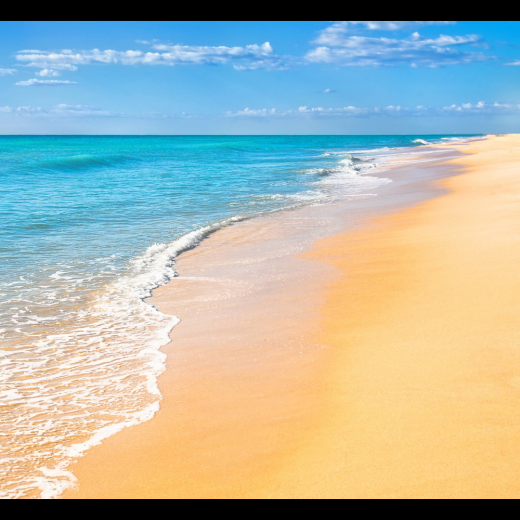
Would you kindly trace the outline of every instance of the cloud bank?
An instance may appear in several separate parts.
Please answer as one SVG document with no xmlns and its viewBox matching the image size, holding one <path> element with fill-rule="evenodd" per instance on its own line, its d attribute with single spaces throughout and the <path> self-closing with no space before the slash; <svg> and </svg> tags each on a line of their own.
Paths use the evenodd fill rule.
<svg viewBox="0 0 520 520">
<path fill-rule="evenodd" d="M 162 43 L 157 40 L 136 40 L 137 44 L 146 46 L 149 50 L 116 50 L 108 49 L 76 50 L 66 49 L 55 51 L 28 49 L 16 52 L 15 59 L 23 66 L 43 69 L 38 75 L 57 76 L 60 71 L 73 71 L 84 65 L 119 65 L 130 66 L 159 65 L 168 66 L 191 65 L 231 65 L 237 70 L 283 70 L 292 65 L 327 64 L 335 66 L 383 66 L 436 67 L 480 62 L 498 59 L 475 46 L 486 47 L 482 39 L 477 35 L 425 37 L 413 30 L 429 26 L 449 26 L 457 23 L 453 21 L 336 21 L 321 31 L 311 43 L 312 49 L 302 56 L 278 56 L 269 42 L 240 46 L 208 46 Z M 397 32 L 410 31 L 402 36 L 374 36 L 374 32 Z"/>
<path fill-rule="evenodd" d="M 52 87 L 72 85 L 77 85 L 77 82 L 65 80 L 41 80 L 33 78 L 29 80 L 17 82 L 16 85 L 19 86 L 27 86 L 48 87 Z"/>
<path fill-rule="evenodd" d="M 58 52 L 49 51 L 29 50 L 19 51 L 15 56 L 16 60 L 22 63 L 26 66 L 57 70 L 77 70 L 77 66 L 97 64 L 142 65 L 167 65 L 171 66 L 191 64 L 196 65 L 217 65 L 232 64 L 237 70 L 256 69 L 274 69 L 283 67 L 283 60 L 275 54 L 269 42 L 259 45 L 255 44 L 242 47 L 210 46 L 193 46 L 162 44 L 156 43 L 152 45 L 153 51 L 128 50 L 124 51 L 94 49 L 87 51 L 75 51 L 66 49 Z"/>
<path fill-rule="evenodd" d="M 91 106 L 83 105 L 77 105 L 59 104 L 49 109 L 44 109 L 40 107 L 26 106 L 11 107 L 11 106 L 0 107 L 0 113 L 8 114 L 18 116 L 57 117 L 122 117 L 124 114 L 109 111 Z"/>
<path fill-rule="evenodd" d="M 321 32 L 313 43 L 316 47 L 307 53 L 306 57 L 307 63 L 325 63 L 343 66 L 389 66 L 434 67 L 463 64 L 491 60 L 496 58 L 484 53 L 460 48 L 474 46 L 482 43 L 482 38 L 476 35 L 456 36 L 441 35 L 436 38 L 424 38 L 417 31 L 405 38 L 395 38 L 351 35 L 352 28 L 359 27 L 366 30 L 402 30 L 407 28 L 430 25 L 447 25 L 455 22 L 393 22 L 388 21 L 370 22 L 345 22 L 336 22 Z"/>
<path fill-rule="evenodd" d="M 349 32 L 356 30 L 391 31 L 396 31 L 434 25 L 452 25 L 456 23 L 455 21 L 337 21 L 327 28 L 323 30 L 315 41 L 317 44 L 330 45 L 335 45 Z"/>
<path fill-rule="evenodd" d="M 27 106 L 20 106 L 16 107 L 8 106 L 0 107 L 0 116 L 47 118 L 51 119 L 64 118 L 116 118 L 139 119 L 186 119 L 194 117 L 185 112 L 179 115 L 171 115 L 159 113 L 147 113 L 131 114 L 109 110 L 87 105 L 59 104 L 47 109 L 41 107 Z"/>
<path fill-rule="evenodd" d="M 235 112 L 226 112 L 225 116 L 235 118 L 258 118 L 262 119 L 275 118 L 300 118 L 305 117 L 328 118 L 363 118 L 386 117 L 410 117 L 483 116 L 516 115 L 520 114 L 520 103 L 493 103 L 487 104 L 483 101 L 474 104 L 470 103 L 456 104 L 440 108 L 434 107 L 419 106 L 412 108 L 391 105 L 385 107 L 363 108 L 352 106 L 336 108 L 310 107 L 302 106 L 295 110 L 280 111 L 274 108 L 270 109 L 252 109 L 248 108 Z"/>
</svg>

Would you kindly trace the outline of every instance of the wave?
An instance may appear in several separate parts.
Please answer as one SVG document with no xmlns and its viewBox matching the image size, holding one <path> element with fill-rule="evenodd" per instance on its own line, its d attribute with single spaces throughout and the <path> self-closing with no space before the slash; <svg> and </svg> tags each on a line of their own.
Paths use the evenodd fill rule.
<svg viewBox="0 0 520 520">
<path fill-rule="evenodd" d="M 336 151 L 323 153 L 318 157 L 339 156 L 346 156 L 348 157 L 354 154 L 365 154 L 372 153 L 376 154 L 382 152 L 387 152 L 393 150 L 397 150 L 401 147 L 383 147 L 379 148 L 372 148 L 347 151 Z"/>
<path fill-rule="evenodd" d="M 39 171 L 43 169 L 47 170 L 62 171 L 80 171 L 95 168 L 103 168 L 116 166 L 137 160 L 133 157 L 122 155 L 102 155 L 83 154 L 63 157 L 56 157 L 52 159 L 34 162 L 26 167 L 30 170 L 37 170 Z"/>
<path fill-rule="evenodd" d="M 385 162 L 384 157 L 360 157 L 349 152 L 330 152 L 329 157 L 335 158 L 334 164 L 320 168 L 311 168 L 300 171 L 304 174 L 314 178 L 305 184 L 311 189 L 297 193 L 284 194 L 280 193 L 263 195 L 253 197 L 257 201 L 285 201 L 290 204 L 283 209 L 292 209 L 298 207 L 350 199 L 352 197 L 359 197 L 364 194 L 369 197 L 374 195 L 365 192 L 391 182 L 388 178 L 371 176 L 369 172 L 381 167 Z"/>
<path fill-rule="evenodd" d="M 182 253 L 194 248 L 211 235 L 220 229 L 251 218 L 249 215 L 239 215 L 204 226 L 184 235 L 170 243 L 155 244 L 149 247 L 145 253 L 131 261 L 130 270 L 131 286 L 135 286 L 135 295 L 142 300 L 151 297 L 153 290 L 167 283 L 177 275 L 174 268 L 175 259 Z M 125 276 L 119 283 L 124 285 L 130 282 Z"/>
<path fill-rule="evenodd" d="M 427 141 L 423 139 L 417 139 L 412 141 L 412 144 L 427 145 L 431 144 Z"/>
<path fill-rule="evenodd" d="M 335 165 L 325 168 L 313 168 L 303 173 L 314 175 L 317 179 L 312 184 L 317 188 L 301 194 L 289 196 L 294 200 L 319 202 L 345 200 L 349 198 L 391 182 L 390 179 L 368 175 L 369 172 L 381 167 L 385 161 L 382 157 L 377 158 L 371 157 L 360 157 L 351 152 L 331 152 L 331 156 L 337 158 Z"/>
</svg>

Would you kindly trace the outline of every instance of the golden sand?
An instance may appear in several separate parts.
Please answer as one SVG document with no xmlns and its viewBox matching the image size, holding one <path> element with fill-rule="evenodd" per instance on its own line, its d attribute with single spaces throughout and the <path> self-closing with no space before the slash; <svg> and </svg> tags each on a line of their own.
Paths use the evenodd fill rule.
<svg viewBox="0 0 520 520">
<path fill-rule="evenodd" d="M 199 343 L 185 339 L 184 366 L 161 382 L 164 399 L 161 412 L 149 423 L 124 431 L 93 450 L 73 469 L 81 484 L 77 491 L 65 493 L 66 498 L 174 497 L 259 498 L 502 498 L 519 496 L 520 421 L 520 136 L 509 136 L 472 143 L 455 163 L 464 166 L 464 174 L 440 181 L 448 193 L 410 209 L 374 220 L 366 227 L 321 241 L 293 265 L 324 265 L 320 285 L 302 285 L 289 276 L 284 291 L 268 288 L 261 309 L 268 327 L 284 326 L 283 310 L 309 299 L 318 303 L 304 308 L 301 315 L 301 330 L 274 330 L 263 354 L 258 355 L 258 335 L 237 337 L 241 329 L 232 320 L 247 320 L 247 309 L 228 309 L 230 322 L 200 330 Z M 292 349 L 276 344 L 276 332 L 294 338 Z M 168 373 L 181 364 L 180 354 L 171 359 L 170 352 Z M 269 315 L 273 293 L 279 306 Z M 255 366 L 250 359 L 256 355 L 261 362 Z M 302 354 L 294 355 L 294 347 L 301 346 Z M 182 347 L 182 330 L 177 333 Z"/>
</svg>

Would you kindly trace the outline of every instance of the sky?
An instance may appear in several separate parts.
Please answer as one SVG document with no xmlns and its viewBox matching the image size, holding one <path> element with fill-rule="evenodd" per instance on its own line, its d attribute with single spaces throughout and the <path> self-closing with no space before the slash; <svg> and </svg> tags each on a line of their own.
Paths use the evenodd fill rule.
<svg viewBox="0 0 520 520">
<path fill-rule="evenodd" d="M 459 134 L 520 132 L 520 21 L 317 21 L 227 22 L 221 21 L 119 22 L 0 22 L 0 134 L 337 134 Z"/>
</svg>

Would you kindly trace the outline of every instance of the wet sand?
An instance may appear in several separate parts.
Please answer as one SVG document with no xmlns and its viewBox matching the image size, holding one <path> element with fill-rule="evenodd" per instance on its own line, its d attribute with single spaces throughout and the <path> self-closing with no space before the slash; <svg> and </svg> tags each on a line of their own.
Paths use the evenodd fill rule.
<svg viewBox="0 0 520 520">
<path fill-rule="evenodd" d="M 516 179 L 520 160 L 520 136 L 488 139 L 459 147 L 466 156 L 454 159 L 452 151 L 430 156 L 437 161 L 402 167 L 387 174 L 395 182 L 378 190 L 378 197 L 281 213 L 223 229 L 180 258 L 177 267 L 180 277 L 154 293 L 153 303 L 164 312 L 181 316 L 182 322 L 172 332 L 166 373 L 160 378 L 161 410 L 150 422 L 123 431 L 92 450 L 72 468 L 80 486 L 63 498 L 150 498 L 495 497 L 516 496 L 517 441 L 520 425 L 520 383 L 517 323 L 520 310 L 520 205 L 520 182 Z"/>
</svg>

